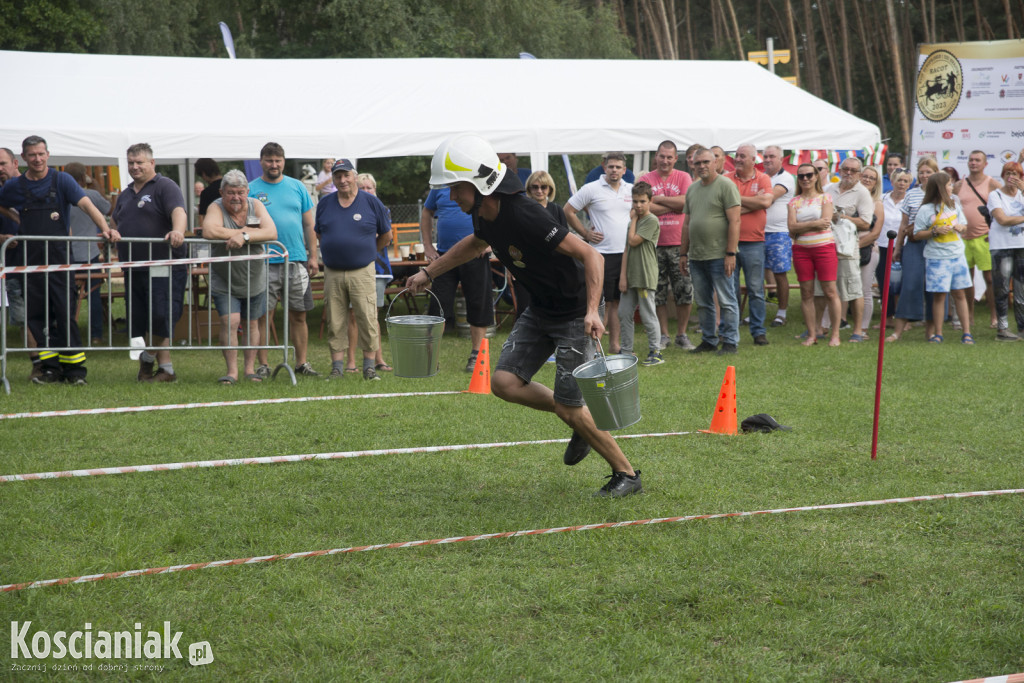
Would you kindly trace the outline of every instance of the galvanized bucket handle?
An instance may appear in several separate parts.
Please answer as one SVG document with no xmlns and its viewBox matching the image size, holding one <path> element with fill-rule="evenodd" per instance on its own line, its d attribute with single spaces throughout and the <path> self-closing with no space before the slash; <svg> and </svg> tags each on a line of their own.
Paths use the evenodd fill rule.
<svg viewBox="0 0 1024 683">
<path fill-rule="evenodd" d="M 601 339 L 598 337 L 594 339 L 597 344 L 603 363 L 604 369 L 604 373 L 606 377 L 610 377 L 611 373 L 607 363 L 607 358 L 605 354 L 601 343 Z"/>
<path fill-rule="evenodd" d="M 384 320 L 390 319 L 390 312 L 394 302 L 398 298 L 407 291 L 411 291 L 409 287 L 403 289 L 393 298 L 389 304 L 387 313 Z M 437 296 L 428 288 L 424 289 L 424 291 L 430 294 L 437 302 L 439 307 L 440 317 L 444 318 L 443 306 Z"/>
</svg>

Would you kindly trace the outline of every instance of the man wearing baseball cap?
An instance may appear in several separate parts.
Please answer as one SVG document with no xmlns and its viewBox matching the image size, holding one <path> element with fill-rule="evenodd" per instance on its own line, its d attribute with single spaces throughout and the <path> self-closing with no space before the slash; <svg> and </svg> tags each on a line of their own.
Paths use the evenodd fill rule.
<svg viewBox="0 0 1024 683">
<path fill-rule="evenodd" d="M 391 242 L 392 234 L 389 211 L 376 196 L 358 189 L 357 174 L 351 160 L 341 158 L 332 166 L 332 180 L 338 192 L 322 197 L 316 208 L 314 231 L 320 236 L 320 248 L 325 268 L 325 309 L 329 312 L 328 339 L 332 362 L 329 379 L 342 379 L 348 345 L 348 311 L 350 304 L 356 321 L 359 345 L 363 353 L 363 379 L 379 381 L 374 365 L 375 353 L 380 344 L 376 302 L 376 258 L 379 251 Z"/>
</svg>

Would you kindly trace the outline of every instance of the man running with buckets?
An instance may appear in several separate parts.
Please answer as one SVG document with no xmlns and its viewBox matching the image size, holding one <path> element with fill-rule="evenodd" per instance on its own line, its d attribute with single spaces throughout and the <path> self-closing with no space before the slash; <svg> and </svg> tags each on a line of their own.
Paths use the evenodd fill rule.
<svg viewBox="0 0 1024 683">
<path fill-rule="evenodd" d="M 526 197 L 522 182 L 501 163 L 490 144 L 478 135 L 466 134 L 451 137 L 437 148 L 431 164 L 430 188 L 449 187 L 451 199 L 473 218 L 474 231 L 406 282 L 415 293 L 426 289 L 435 277 L 482 254 L 489 247 L 531 295 L 531 303 L 516 322 L 502 350 L 492 381 L 492 392 L 502 400 L 554 413 L 574 430 L 562 461 L 570 466 L 582 461 L 593 447 L 611 466 L 609 481 L 594 495 L 617 497 L 642 492 L 640 472 L 634 470 L 612 435 L 597 428 L 571 372 L 594 356 L 594 342 L 605 332 L 600 309 L 604 258 L 588 244 L 569 233 L 568 229 L 557 224 L 540 204 Z M 557 361 L 554 391 L 531 379 L 554 352 Z"/>
</svg>

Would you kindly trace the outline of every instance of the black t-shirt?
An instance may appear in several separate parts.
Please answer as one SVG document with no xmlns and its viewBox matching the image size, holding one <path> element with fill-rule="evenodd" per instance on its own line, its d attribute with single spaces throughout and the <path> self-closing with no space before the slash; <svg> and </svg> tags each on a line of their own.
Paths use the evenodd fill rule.
<svg viewBox="0 0 1024 683">
<path fill-rule="evenodd" d="M 547 210 L 538 203 L 522 194 L 499 194 L 500 206 L 498 215 L 493 222 L 474 216 L 474 235 L 490 244 L 496 257 L 506 266 L 531 295 L 530 307 L 546 318 L 562 321 L 582 317 L 586 311 L 586 287 L 583 264 L 575 259 L 555 251 L 563 239 L 572 239 L 566 227 L 558 224 Z"/>
<path fill-rule="evenodd" d="M 205 215 L 210 205 L 215 201 L 220 198 L 221 177 L 210 182 L 208 186 L 201 191 L 199 198 L 199 204 L 197 213 L 201 215 Z"/>
<path fill-rule="evenodd" d="M 567 220 L 562 206 L 550 200 L 545 208 L 558 224 L 563 226 L 568 227 Z"/>
<path fill-rule="evenodd" d="M 171 215 L 176 208 L 184 208 L 184 198 L 177 183 L 157 173 L 140 191 L 135 192 L 134 183 L 130 183 L 120 194 L 111 215 L 123 237 L 164 238 L 173 228 Z M 187 253 L 187 244 L 169 250 L 167 243 L 137 244 L 122 242 L 118 244 L 119 259 L 123 261 L 177 258 L 184 258 Z"/>
</svg>

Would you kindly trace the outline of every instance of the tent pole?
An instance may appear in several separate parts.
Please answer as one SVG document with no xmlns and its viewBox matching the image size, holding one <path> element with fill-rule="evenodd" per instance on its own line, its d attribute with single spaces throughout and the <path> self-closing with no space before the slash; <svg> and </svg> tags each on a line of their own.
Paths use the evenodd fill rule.
<svg viewBox="0 0 1024 683">
<path fill-rule="evenodd" d="M 634 153 L 634 166 L 633 171 L 636 178 L 640 178 L 644 174 L 651 168 L 650 161 L 650 152 L 648 151 Z"/>
<path fill-rule="evenodd" d="M 577 192 L 577 185 L 574 177 L 570 160 L 568 154 L 563 153 L 562 156 L 563 163 L 565 167 L 567 177 L 570 191 L 570 196 Z"/>
<path fill-rule="evenodd" d="M 179 177 L 183 178 L 185 187 L 182 188 L 186 199 L 186 206 L 188 221 L 186 228 L 187 232 L 194 232 L 196 216 L 195 212 L 196 208 L 196 199 L 194 189 L 195 179 L 194 162 L 192 159 L 186 158 L 183 164 L 179 164 Z"/>
<path fill-rule="evenodd" d="M 549 172 L 549 164 L 548 155 L 546 152 L 538 151 L 530 151 L 531 169 L 532 172 L 541 171 Z"/>
</svg>

